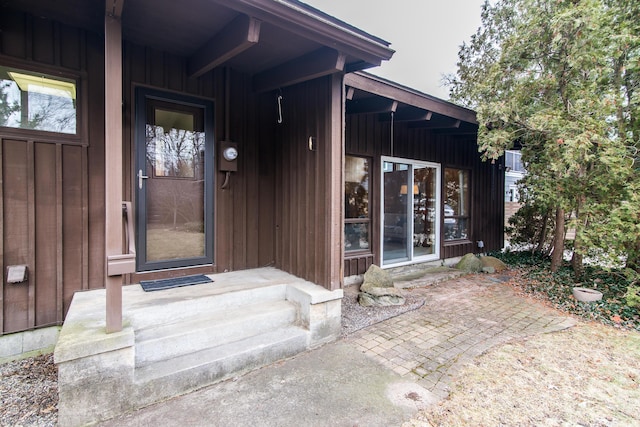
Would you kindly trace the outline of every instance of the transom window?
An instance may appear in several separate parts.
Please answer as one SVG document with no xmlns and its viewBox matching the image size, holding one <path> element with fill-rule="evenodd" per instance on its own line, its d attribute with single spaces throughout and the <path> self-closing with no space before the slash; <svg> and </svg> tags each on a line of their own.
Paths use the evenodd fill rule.
<svg viewBox="0 0 640 427">
<path fill-rule="evenodd" d="M 8 67 L 0 66 L 0 127 L 36 130 L 76 135 L 77 131 L 77 85 L 76 80 Z"/>
</svg>

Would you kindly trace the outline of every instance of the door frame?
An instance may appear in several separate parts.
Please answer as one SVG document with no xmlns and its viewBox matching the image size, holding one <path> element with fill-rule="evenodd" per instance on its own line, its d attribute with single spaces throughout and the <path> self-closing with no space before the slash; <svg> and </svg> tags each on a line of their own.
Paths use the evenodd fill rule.
<svg viewBox="0 0 640 427">
<path fill-rule="evenodd" d="M 214 224 L 215 172 L 214 101 L 189 95 L 175 93 L 158 89 L 139 86 L 134 89 L 135 114 L 133 126 L 134 130 L 134 154 L 132 178 L 136 204 L 136 271 L 141 272 L 186 267 L 195 267 L 203 265 L 210 265 L 214 263 Z M 138 186 L 138 178 L 137 174 L 139 169 L 146 170 L 145 164 L 146 156 L 146 138 L 147 100 L 152 100 L 204 109 L 205 154 L 204 177 L 204 219 L 205 241 L 204 256 L 198 257 L 173 259 L 165 261 L 146 261 L 147 242 L 146 235 L 146 186 L 141 190 Z"/>
<path fill-rule="evenodd" d="M 383 268 L 389 268 L 437 260 L 440 259 L 442 226 L 441 222 L 442 200 L 442 165 L 438 163 L 405 158 L 385 156 L 381 156 L 380 171 L 380 227 L 378 231 L 380 235 L 379 265 Z M 385 174 L 384 165 L 385 162 L 400 163 L 409 165 L 408 179 L 406 184 L 408 188 L 413 188 L 414 170 L 417 167 L 429 167 L 435 169 L 436 184 L 435 185 L 436 190 L 435 229 L 434 253 L 422 256 L 414 257 L 413 240 L 413 231 L 414 221 L 407 220 L 406 223 L 411 225 L 407 229 L 407 245 L 409 249 L 409 259 L 397 262 L 385 263 L 384 258 L 384 244 L 385 204 L 384 183 Z M 411 203 L 407 203 L 407 218 L 413 218 L 414 204 L 414 198 L 410 197 Z"/>
</svg>

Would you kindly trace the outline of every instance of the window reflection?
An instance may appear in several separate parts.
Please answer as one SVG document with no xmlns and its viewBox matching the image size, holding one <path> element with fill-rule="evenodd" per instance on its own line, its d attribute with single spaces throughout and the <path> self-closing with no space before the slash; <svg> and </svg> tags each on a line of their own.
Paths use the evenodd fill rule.
<svg viewBox="0 0 640 427">
<path fill-rule="evenodd" d="M 146 195 L 146 220 L 147 232 L 146 261 L 164 261 L 176 259 L 202 257 L 206 254 L 204 208 L 205 198 L 204 175 L 205 153 L 204 110 L 196 107 L 190 108 L 175 104 L 156 101 L 147 110 L 150 115 L 146 124 L 146 174 L 149 178 L 145 181 Z"/>
<path fill-rule="evenodd" d="M 444 240 L 468 239 L 469 231 L 469 172 L 466 170 L 446 168 L 445 171 L 445 194 L 444 217 Z"/>
<path fill-rule="evenodd" d="M 6 127 L 38 130 L 70 134 L 77 134 L 76 82 L 74 80 L 0 66 L 0 126 Z"/>
<path fill-rule="evenodd" d="M 155 177 L 166 177 L 203 179 L 203 160 L 205 135 L 202 129 L 195 129 L 194 115 L 180 112 L 155 109 L 155 125 L 147 124 L 146 128 L 147 148 L 148 161 L 153 165 L 153 172 Z"/>
<path fill-rule="evenodd" d="M 365 158 L 345 156 L 345 186 L 344 190 L 345 204 L 345 223 L 344 227 L 345 239 L 345 251 L 353 251 L 369 249 L 369 240 L 370 214 L 369 210 L 370 196 L 370 178 L 369 174 L 370 166 L 369 160 Z"/>
</svg>

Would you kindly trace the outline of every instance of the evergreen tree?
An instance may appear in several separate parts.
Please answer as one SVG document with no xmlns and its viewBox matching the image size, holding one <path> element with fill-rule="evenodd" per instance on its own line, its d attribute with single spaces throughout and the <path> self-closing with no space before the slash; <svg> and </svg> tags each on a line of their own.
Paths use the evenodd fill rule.
<svg viewBox="0 0 640 427">
<path fill-rule="evenodd" d="M 460 48 L 457 74 L 448 78 L 453 99 L 477 110 L 479 123 L 479 147 L 485 159 L 497 159 L 508 149 L 516 145 L 522 149 L 522 158 L 528 173 L 521 185 L 529 208 L 547 223 L 551 216 L 555 225 L 552 248 L 552 270 L 556 270 L 562 261 L 565 236 L 565 221 L 570 218 L 576 232 L 572 264 L 577 275 L 582 272 L 582 256 L 597 248 L 613 257 L 625 256 L 628 262 L 637 264 L 640 245 L 638 181 L 638 74 L 640 54 L 639 27 L 640 5 L 634 0 L 499 0 L 492 4 L 485 2 L 482 12 L 482 24 L 469 43 Z"/>
</svg>

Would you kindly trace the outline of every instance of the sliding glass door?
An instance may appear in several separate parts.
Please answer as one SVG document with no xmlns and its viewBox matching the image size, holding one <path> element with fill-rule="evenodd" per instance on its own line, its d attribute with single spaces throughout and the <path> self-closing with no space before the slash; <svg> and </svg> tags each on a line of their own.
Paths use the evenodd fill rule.
<svg viewBox="0 0 640 427">
<path fill-rule="evenodd" d="M 440 166 L 436 164 L 396 158 L 382 157 L 382 180 L 382 264 L 386 266 L 406 264 L 439 258 L 440 212 Z"/>
</svg>

